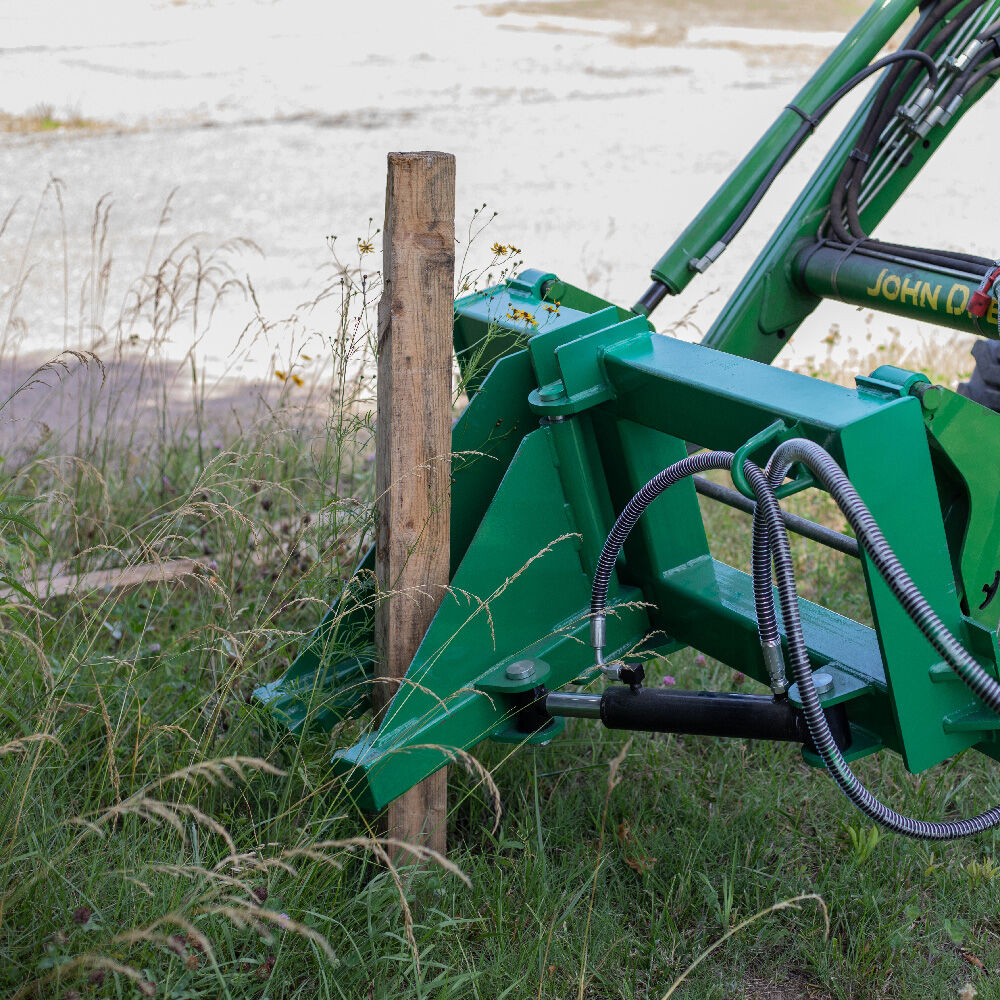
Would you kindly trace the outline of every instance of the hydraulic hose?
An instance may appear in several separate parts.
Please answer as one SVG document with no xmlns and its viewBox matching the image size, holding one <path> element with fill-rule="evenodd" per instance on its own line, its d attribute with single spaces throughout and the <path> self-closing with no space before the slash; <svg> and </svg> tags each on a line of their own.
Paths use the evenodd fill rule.
<svg viewBox="0 0 1000 1000">
<path fill-rule="evenodd" d="M 860 186 L 860 180 L 867 166 L 864 161 L 869 157 L 885 125 L 898 108 L 902 98 L 916 80 L 912 70 L 901 87 L 896 87 L 905 66 L 900 63 L 893 67 L 880 84 L 873 99 L 871 109 L 857 138 L 854 153 L 847 159 L 835 184 L 831 198 L 830 223 L 836 237 L 848 243 L 862 234 L 853 232 L 842 221 L 844 214 L 851 214 L 847 206 Z M 918 48 L 944 16 L 958 5 L 961 0 L 947 0 L 936 5 L 918 23 L 905 42 L 903 51 L 912 50 L 923 51 Z M 941 35 L 958 29 L 956 24 L 943 30 L 931 43 L 931 53 L 923 53 L 932 64 Z M 937 85 L 936 63 L 931 79 L 933 87 Z M 894 102 L 889 100 L 894 90 L 899 95 Z M 977 5 L 971 3 L 969 9 Z"/>
<path fill-rule="evenodd" d="M 1000 27 L 1000 22 L 996 22 L 975 38 L 979 46 L 971 55 L 970 60 L 940 98 L 937 104 L 948 110 L 956 99 L 960 101 L 983 77 L 994 70 L 983 66 L 984 61 L 988 67 L 991 63 L 987 61 L 991 48 L 996 55 L 998 43 L 994 34 Z M 994 45 L 988 44 L 991 39 Z M 980 71 L 981 66 L 986 72 Z M 992 63 L 997 61 L 994 57 Z"/>
<path fill-rule="evenodd" d="M 1000 825 L 1000 805 L 965 820 L 929 822 L 902 815 L 875 798 L 855 776 L 834 741 L 813 683 L 811 668 L 803 636 L 790 549 L 774 491 L 794 462 L 805 464 L 829 492 L 851 524 L 863 548 L 904 609 L 935 648 L 973 692 L 993 710 L 1000 712 L 1000 685 L 982 669 L 938 617 L 900 563 L 867 508 L 844 473 L 825 450 L 806 439 L 794 439 L 779 446 L 768 465 L 767 475 L 748 461 L 743 468 L 758 500 L 758 515 L 768 523 L 766 533 L 755 532 L 755 539 L 766 537 L 766 551 L 756 554 L 756 559 L 774 567 L 793 670 L 810 735 L 824 764 L 849 799 L 869 818 L 901 835 L 928 840 L 949 840 L 978 834 Z M 771 585 L 759 588 L 755 577 L 755 600 L 760 608 L 774 603 Z"/>
<path fill-rule="evenodd" d="M 979 41 L 988 41 L 1000 31 L 1000 20 L 990 23 L 977 34 L 976 39 Z"/>
<path fill-rule="evenodd" d="M 915 67 L 900 79 L 903 69 L 902 65 L 893 69 L 879 88 L 873 101 L 871 110 L 859 134 L 854 150 L 845 163 L 831 197 L 830 224 L 837 237 L 845 242 L 868 237 L 860 221 L 859 200 L 860 190 L 872 156 L 887 125 L 898 112 L 901 103 L 916 81 L 919 68 Z M 933 61 L 961 28 L 983 5 L 984 0 L 971 0 L 929 42 L 926 53 Z M 937 5 L 919 24 L 905 44 L 908 49 L 919 45 L 926 37 L 957 4 L 949 2 Z M 928 95 L 938 86 L 938 80 L 936 72 L 928 82 Z M 846 214 L 847 226 L 842 220 Z"/>
<path fill-rule="evenodd" d="M 727 246 L 741 229 L 761 201 L 773 182 L 818 124 L 841 99 L 866 79 L 887 66 L 905 61 L 916 61 L 925 65 L 933 87 L 937 84 L 937 68 L 932 58 L 922 50 L 907 48 L 885 56 L 866 67 L 853 76 L 821 103 L 809 118 L 805 120 L 779 155 L 748 202 L 717 243 Z"/>
<path fill-rule="evenodd" d="M 689 476 L 705 471 L 730 469 L 734 456 L 732 452 L 715 451 L 692 454 L 669 466 L 656 475 L 631 498 L 617 519 L 603 546 L 594 575 L 591 600 L 591 639 L 598 665 L 603 665 L 603 655 L 606 619 L 606 606 L 609 583 L 619 554 L 626 540 L 648 506 L 667 489 Z"/>
<path fill-rule="evenodd" d="M 963 98 L 969 92 L 985 77 L 1000 70 L 1000 58 L 996 58 L 978 67 L 963 83 L 958 92 L 958 97 Z"/>
<path fill-rule="evenodd" d="M 720 256 L 745 225 L 777 177 L 821 121 L 840 100 L 869 77 L 887 67 L 888 71 L 878 87 L 869 113 L 860 130 L 856 144 L 833 187 L 828 218 L 829 229 L 836 239 L 848 245 L 868 244 L 873 249 L 883 245 L 869 238 L 861 225 L 858 203 L 861 184 L 879 139 L 922 72 L 927 71 L 927 82 L 920 97 L 927 98 L 938 88 L 940 78 L 936 58 L 961 29 L 984 5 L 987 0 L 938 0 L 933 6 L 922 6 L 922 15 L 899 50 L 877 60 L 854 75 L 831 94 L 812 112 L 788 106 L 804 120 L 773 162 L 758 186 L 725 232 L 703 257 L 688 263 L 693 270 L 704 271 Z M 893 244 L 892 248 L 915 259 L 942 266 L 954 266 L 951 252 L 906 247 Z M 670 292 L 666 285 L 655 279 L 633 308 L 647 317 Z M 960 10 L 926 42 L 946 16 L 956 9 Z M 998 22 L 980 33 L 986 35 Z"/>
<path fill-rule="evenodd" d="M 997 265 L 993 260 L 976 255 L 897 244 L 868 239 L 860 241 L 856 240 L 848 244 L 836 239 L 822 239 L 816 244 L 817 248 L 824 245 L 841 251 L 846 254 L 859 253 L 887 259 L 899 263 L 945 269 L 962 273 L 972 280 L 980 280 Z"/>
<path fill-rule="evenodd" d="M 927 840 L 948 840 L 975 835 L 1000 825 L 1000 805 L 968 819 L 932 823 L 903 815 L 878 800 L 856 777 L 838 748 L 813 683 L 812 671 L 802 629 L 794 572 L 788 538 L 774 490 L 781 483 L 792 464 L 799 462 L 808 467 L 841 508 L 864 550 L 911 619 L 977 697 L 1000 714 L 1000 684 L 979 665 L 936 614 L 898 560 L 869 511 L 843 471 L 823 448 L 805 439 L 793 439 L 777 447 L 765 472 L 748 461 L 743 469 L 758 501 L 754 520 L 753 581 L 760 643 L 780 642 L 771 576 L 773 565 L 791 661 L 810 737 L 831 775 L 853 804 L 872 820 L 902 835 Z M 591 600 L 591 638 L 598 664 L 603 664 L 608 588 L 612 572 L 625 541 L 649 505 L 669 487 L 698 472 L 732 468 L 733 452 L 715 451 L 691 455 L 662 470 L 627 503 L 604 544 L 594 576 Z"/>
<path fill-rule="evenodd" d="M 835 501 L 847 519 L 862 546 L 903 608 L 928 640 L 978 698 L 1000 715 L 1000 683 L 986 672 L 950 631 L 923 596 L 892 550 L 870 512 L 845 474 L 826 450 L 808 439 L 796 438 L 777 447 L 768 467 L 769 482 L 776 485 L 781 483 L 792 464 L 798 462 L 808 467 Z"/>
</svg>

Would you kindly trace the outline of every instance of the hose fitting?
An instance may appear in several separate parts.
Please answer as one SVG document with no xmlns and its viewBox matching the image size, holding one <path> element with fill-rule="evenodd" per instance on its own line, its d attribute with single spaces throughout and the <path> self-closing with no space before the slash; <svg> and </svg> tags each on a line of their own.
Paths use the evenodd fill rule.
<svg viewBox="0 0 1000 1000">
<path fill-rule="evenodd" d="M 699 273 L 704 273 L 721 255 L 725 250 L 727 246 L 726 242 L 719 241 L 712 246 L 702 258 L 692 258 L 689 262 L 689 268 Z"/>
<path fill-rule="evenodd" d="M 606 617 L 604 613 L 592 614 L 590 628 L 591 640 L 591 644 L 595 651 L 595 662 L 599 665 L 603 665 L 603 650 L 606 643 Z"/>
<path fill-rule="evenodd" d="M 960 108 L 962 101 L 962 95 L 960 94 L 954 97 L 944 109 L 937 123 L 943 126 L 948 124 Z"/>
<path fill-rule="evenodd" d="M 765 641 L 761 645 L 765 665 L 768 673 L 770 686 L 773 694 L 777 698 L 785 696 L 789 687 L 787 679 L 784 658 L 780 640 L 776 641 Z"/>
<path fill-rule="evenodd" d="M 902 109 L 899 113 L 902 119 L 911 123 L 916 123 L 930 104 L 934 96 L 934 88 L 926 86 L 919 94 L 908 106 Z"/>
<path fill-rule="evenodd" d="M 962 52 L 947 61 L 947 67 L 955 72 L 960 73 L 964 71 L 983 48 L 985 47 L 983 42 L 979 40 L 973 40 Z"/>
</svg>

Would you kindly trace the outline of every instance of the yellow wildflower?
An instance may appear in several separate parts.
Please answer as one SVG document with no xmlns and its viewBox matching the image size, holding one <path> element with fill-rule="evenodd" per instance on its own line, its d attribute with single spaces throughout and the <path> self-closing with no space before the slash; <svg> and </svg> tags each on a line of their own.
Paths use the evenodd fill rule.
<svg viewBox="0 0 1000 1000">
<path fill-rule="evenodd" d="M 532 314 L 525 310 L 520 309 L 510 306 L 507 316 L 514 321 L 520 321 L 533 326 L 538 326 L 537 321 Z"/>
<path fill-rule="evenodd" d="M 374 252 L 374 244 L 368 240 L 363 241 L 359 240 L 358 245 L 359 252 L 362 256 Z"/>
<path fill-rule="evenodd" d="M 287 376 L 285 372 L 280 370 L 275 370 L 274 374 L 276 378 L 280 381 L 284 382 L 286 380 Z"/>
</svg>

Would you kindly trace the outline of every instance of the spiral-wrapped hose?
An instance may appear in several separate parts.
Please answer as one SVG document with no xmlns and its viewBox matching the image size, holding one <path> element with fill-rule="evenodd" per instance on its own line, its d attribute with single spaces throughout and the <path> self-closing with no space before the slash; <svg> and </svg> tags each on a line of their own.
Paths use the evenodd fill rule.
<svg viewBox="0 0 1000 1000">
<path fill-rule="evenodd" d="M 793 565 L 786 531 L 774 491 L 794 462 L 805 464 L 836 500 L 869 557 L 911 619 L 975 694 L 1000 713 L 1000 684 L 988 675 L 944 625 L 904 569 L 849 480 L 830 455 L 817 444 L 804 439 L 794 439 L 778 446 L 765 473 L 749 461 L 744 464 L 745 475 L 757 498 L 754 526 L 753 578 L 755 603 L 762 648 L 780 642 L 771 579 L 773 564 L 792 664 L 810 736 L 823 762 L 847 797 L 869 818 L 898 833 L 919 839 L 948 840 L 979 834 L 1000 824 L 1000 805 L 969 819 L 930 823 L 899 814 L 873 796 L 855 776 L 835 743 L 812 680 L 812 672 L 802 631 Z M 731 468 L 734 453 L 718 451 L 691 455 L 662 470 L 629 501 L 605 542 L 594 576 L 591 605 L 592 640 L 598 664 L 602 664 L 608 587 L 617 558 L 627 537 L 651 502 L 668 488 L 695 472 Z"/>
<path fill-rule="evenodd" d="M 767 476 L 749 462 L 743 467 L 757 498 L 758 510 L 768 521 L 768 553 L 762 556 L 768 563 L 773 559 L 792 666 L 810 735 L 823 762 L 845 794 L 867 817 L 898 833 L 918 839 L 949 840 L 978 834 L 1000 825 L 1000 805 L 968 819 L 939 822 L 923 821 L 897 813 L 870 793 L 851 770 L 834 741 L 813 684 L 812 673 L 802 631 L 790 549 L 774 491 L 793 463 L 800 462 L 808 467 L 836 501 L 869 557 L 904 609 L 928 640 L 978 697 L 996 711 L 1000 705 L 1000 685 L 984 671 L 938 617 L 899 562 L 856 490 L 830 455 L 818 445 L 805 439 L 794 439 L 779 446 L 768 465 Z M 761 603 L 774 603 L 770 585 L 754 597 Z"/>
<path fill-rule="evenodd" d="M 715 451 L 693 454 L 667 467 L 655 476 L 633 496 L 617 519 L 604 545 L 594 574 L 591 603 L 591 643 L 594 648 L 597 665 L 603 665 L 603 653 L 606 622 L 605 610 L 609 583 L 618 556 L 628 536 L 650 503 L 671 486 L 689 476 L 700 472 L 732 468 L 733 452 Z"/>
</svg>

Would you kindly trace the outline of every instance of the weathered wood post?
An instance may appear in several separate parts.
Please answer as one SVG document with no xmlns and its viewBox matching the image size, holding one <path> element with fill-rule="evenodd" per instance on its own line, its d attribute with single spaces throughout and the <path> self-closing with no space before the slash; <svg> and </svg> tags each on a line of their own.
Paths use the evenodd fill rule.
<svg viewBox="0 0 1000 1000">
<path fill-rule="evenodd" d="M 378 317 L 376 464 L 377 578 L 385 597 L 376 616 L 376 644 L 379 652 L 375 693 L 376 721 L 381 721 L 449 584 L 452 331 L 454 290 L 455 157 L 443 152 L 389 153 L 383 245 L 383 290 Z M 445 852 L 447 771 L 443 769 L 388 805 L 386 826 L 389 835 Z"/>
</svg>

